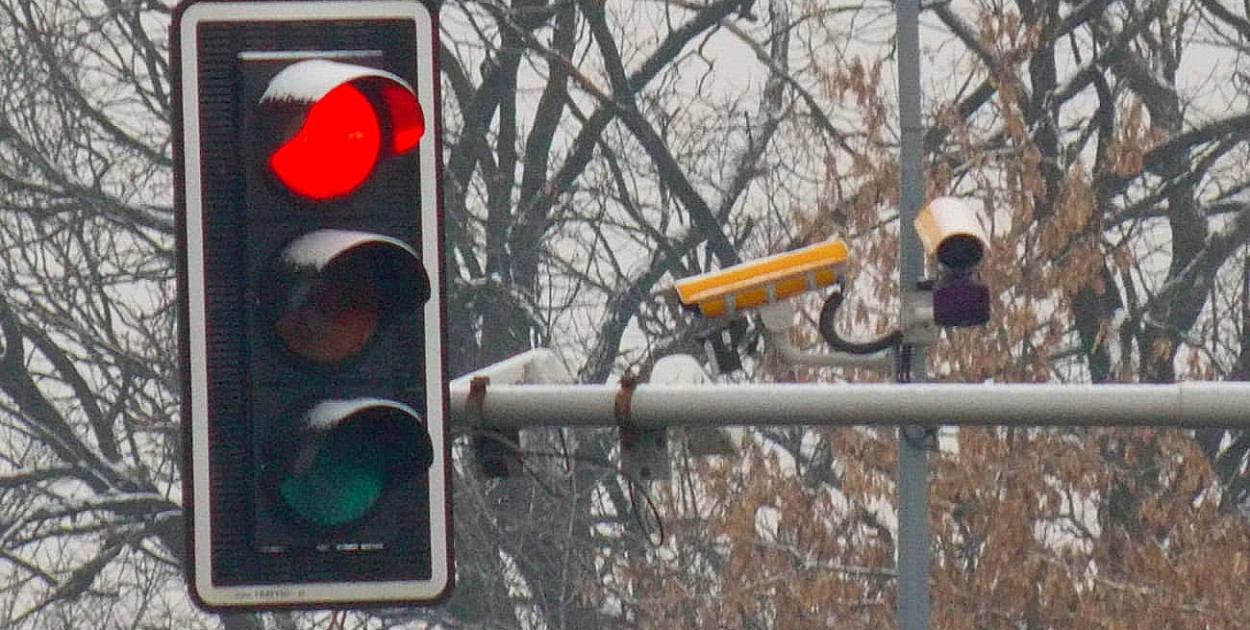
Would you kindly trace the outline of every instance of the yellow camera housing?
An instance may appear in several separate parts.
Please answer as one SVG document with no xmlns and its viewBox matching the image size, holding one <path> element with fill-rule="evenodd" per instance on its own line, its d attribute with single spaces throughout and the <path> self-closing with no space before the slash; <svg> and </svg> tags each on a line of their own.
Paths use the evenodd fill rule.
<svg viewBox="0 0 1250 630">
<path fill-rule="evenodd" d="M 848 258 L 848 248 L 843 240 L 835 238 L 823 242 L 680 280 L 673 285 L 682 304 L 708 318 L 731 316 L 738 312 L 832 285 L 837 281 Z"/>
</svg>

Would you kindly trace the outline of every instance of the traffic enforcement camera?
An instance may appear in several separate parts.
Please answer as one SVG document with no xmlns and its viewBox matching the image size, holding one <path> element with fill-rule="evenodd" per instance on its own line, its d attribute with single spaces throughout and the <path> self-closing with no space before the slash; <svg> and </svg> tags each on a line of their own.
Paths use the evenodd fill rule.
<svg viewBox="0 0 1250 630">
<path fill-rule="evenodd" d="M 833 285 L 839 279 L 848 258 L 848 249 L 844 241 L 834 238 L 819 243 L 676 281 L 673 286 L 681 303 L 705 317 L 731 317 L 742 311 Z"/>
<path fill-rule="evenodd" d="M 203 0 L 182 4 L 175 12 L 171 35 L 174 77 L 183 412 L 187 446 L 184 500 L 189 509 L 189 584 L 198 603 L 210 609 L 350 606 L 434 601 L 450 589 L 451 564 L 443 342 L 443 313 L 438 174 L 435 12 L 416 0 L 233 2 Z"/>
</svg>

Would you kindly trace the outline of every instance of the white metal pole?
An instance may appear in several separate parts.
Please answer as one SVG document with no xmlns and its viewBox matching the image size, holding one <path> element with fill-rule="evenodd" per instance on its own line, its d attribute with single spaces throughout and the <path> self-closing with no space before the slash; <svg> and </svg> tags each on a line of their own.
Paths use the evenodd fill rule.
<svg viewBox="0 0 1250 630">
<path fill-rule="evenodd" d="M 945 425 L 1061 426 L 1149 426 L 1250 428 L 1250 382 L 1188 382 L 1172 384 L 1105 384 L 1101 385 L 925 383 L 833 385 L 829 384 L 641 385 L 482 385 L 476 390 L 460 379 L 450 389 L 449 413 L 458 425 L 491 428 L 554 426 L 609 426 L 627 423 L 638 427 L 788 425 L 904 425 L 939 421 Z"/>
</svg>

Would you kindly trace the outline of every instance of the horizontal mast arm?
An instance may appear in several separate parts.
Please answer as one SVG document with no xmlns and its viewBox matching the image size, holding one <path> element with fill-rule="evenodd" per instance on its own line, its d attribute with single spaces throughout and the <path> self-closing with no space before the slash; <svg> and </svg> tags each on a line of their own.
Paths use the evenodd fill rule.
<svg viewBox="0 0 1250 630">
<path fill-rule="evenodd" d="M 944 384 L 940 383 L 835 385 L 823 384 L 667 385 L 490 385 L 483 381 L 476 389 L 465 378 L 452 382 L 449 404 L 452 421 L 460 426 L 524 428 L 544 426 L 583 427 L 625 424 L 640 427 L 784 425 L 882 425 L 937 424 L 941 425 L 1250 427 L 1250 382 L 1190 382 L 1154 385 L 1140 384 L 1070 385 L 1043 384 Z"/>
</svg>

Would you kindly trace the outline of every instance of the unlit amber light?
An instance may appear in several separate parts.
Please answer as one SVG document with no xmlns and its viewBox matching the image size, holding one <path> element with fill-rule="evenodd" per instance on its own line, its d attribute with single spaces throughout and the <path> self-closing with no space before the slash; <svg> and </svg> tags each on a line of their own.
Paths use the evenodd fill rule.
<svg viewBox="0 0 1250 630">
<path fill-rule="evenodd" d="M 304 358 L 319 363 L 335 363 L 357 354 L 363 349 L 377 329 L 380 317 L 380 308 L 375 288 L 371 283 L 341 278 L 337 280 L 327 278 L 314 283 L 299 302 L 291 305 L 275 323 L 277 333 L 291 351 Z"/>
</svg>

